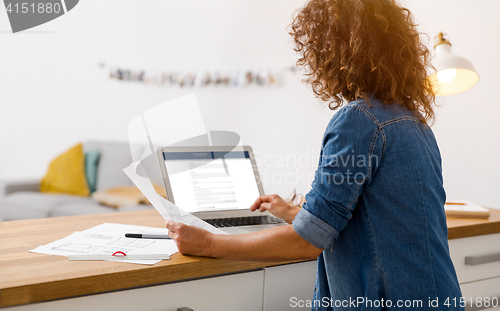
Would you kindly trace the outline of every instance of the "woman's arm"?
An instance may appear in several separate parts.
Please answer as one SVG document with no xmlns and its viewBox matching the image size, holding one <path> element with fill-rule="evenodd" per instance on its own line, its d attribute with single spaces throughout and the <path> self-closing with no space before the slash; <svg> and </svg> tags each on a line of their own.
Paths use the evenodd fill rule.
<svg viewBox="0 0 500 311">
<path fill-rule="evenodd" d="M 201 256 L 235 260 L 260 261 L 275 261 L 309 259 L 315 259 L 320 255 L 323 250 L 315 247 L 298 235 L 291 225 L 283 226 L 252 233 L 239 235 L 216 235 L 197 227 L 189 226 L 184 224 L 167 221 L 166 227 L 169 229 L 169 235 L 173 238 L 177 245 L 181 254 Z"/>
</svg>

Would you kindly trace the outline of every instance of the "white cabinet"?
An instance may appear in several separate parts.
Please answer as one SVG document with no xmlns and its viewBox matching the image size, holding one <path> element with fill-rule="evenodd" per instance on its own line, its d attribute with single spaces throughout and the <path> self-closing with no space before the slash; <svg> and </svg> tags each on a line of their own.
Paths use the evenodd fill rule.
<svg viewBox="0 0 500 311">
<path fill-rule="evenodd" d="M 468 306 L 466 310 L 477 310 L 500 311 L 500 278 L 496 278 L 488 279 L 480 281 L 462 284 L 461 285 L 462 293 Z M 472 304 L 473 308 L 470 307 L 471 303 L 472 298 Z"/>
<path fill-rule="evenodd" d="M 85 311 L 91 310 L 96 311 L 118 310 L 123 311 L 175 311 L 181 307 L 187 307 L 197 311 L 243 310 L 253 311 L 262 309 L 264 276 L 264 270 L 251 272 L 184 282 L 133 289 L 89 296 L 21 306 L 3 309 L 7 311 L 56 311 L 60 310 Z"/>
<path fill-rule="evenodd" d="M 310 310 L 310 307 L 300 308 L 300 301 L 312 300 L 313 296 L 316 274 L 316 270 L 317 260 L 311 261 L 265 268 L 264 296 L 263 311 L 288 310 Z M 294 299 L 292 305 L 290 299 Z"/>
<path fill-rule="evenodd" d="M 455 267 L 463 295 L 467 304 L 466 310 L 477 310 L 500 311 L 500 233 L 490 234 L 449 240 L 450 254 Z M 491 304 L 485 307 L 485 300 L 492 301 L 495 308 L 491 308 Z"/>
<path fill-rule="evenodd" d="M 82 311 L 86 310 L 101 311 L 117 310 L 124 311 L 177 311 L 177 308 L 186 307 L 195 311 L 228 310 L 248 311 L 263 310 L 269 311 L 282 310 L 303 310 L 299 307 L 291 308 L 290 299 L 295 296 L 297 301 L 311 300 L 313 295 L 316 269 L 316 260 L 271 267 L 256 271 L 182 282 L 140 288 L 54 301 L 7 308 L 1 310 L 12 311 L 56 311 L 63 310 Z M 302 308 L 308 311 L 311 308 Z"/>
<path fill-rule="evenodd" d="M 490 234 L 449 240 L 450 254 L 454 264 L 460 283 L 465 283 L 493 277 L 500 277 L 500 233 Z M 472 264 L 466 264 L 466 257 L 470 261 L 478 260 L 482 258 L 491 259 L 489 263 L 470 265 Z M 498 259 L 494 257 L 498 255 Z"/>
</svg>

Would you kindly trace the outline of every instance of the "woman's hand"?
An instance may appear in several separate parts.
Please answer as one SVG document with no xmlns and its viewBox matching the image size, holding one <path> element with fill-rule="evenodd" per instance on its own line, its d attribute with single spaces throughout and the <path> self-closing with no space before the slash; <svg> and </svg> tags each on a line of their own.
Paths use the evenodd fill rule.
<svg viewBox="0 0 500 311">
<path fill-rule="evenodd" d="M 277 217 L 282 219 L 288 223 L 291 224 L 294 219 L 296 215 L 300 210 L 300 208 L 291 206 L 284 201 L 280 196 L 274 194 L 272 195 L 265 195 L 261 196 L 254 202 L 250 208 L 251 211 L 259 210 L 261 212 L 268 210 L 271 214 Z"/>
<path fill-rule="evenodd" d="M 171 221 L 166 221 L 166 227 L 169 231 L 168 235 L 174 240 L 178 248 L 180 253 L 184 255 L 191 255 L 200 256 L 211 257 L 211 242 L 213 234 L 203 229 L 197 227 Z"/>
</svg>

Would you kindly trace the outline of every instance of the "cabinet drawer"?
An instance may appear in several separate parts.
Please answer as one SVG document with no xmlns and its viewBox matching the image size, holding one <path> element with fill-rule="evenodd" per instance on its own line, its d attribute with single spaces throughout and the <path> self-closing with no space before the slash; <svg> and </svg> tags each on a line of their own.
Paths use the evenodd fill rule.
<svg viewBox="0 0 500 311">
<path fill-rule="evenodd" d="M 130 311 L 175 311 L 181 307 L 187 307 L 196 311 L 217 310 L 244 310 L 253 311 L 262 309 L 263 293 L 264 270 L 258 271 L 177 283 L 140 288 L 95 295 L 27 305 L 1 309 L 7 311 L 63 311 L 67 310 L 76 311 L 107 311 L 111 310 Z"/>
<path fill-rule="evenodd" d="M 464 283 L 484 279 L 500 276 L 500 233 L 455 239 L 449 240 L 450 254 L 456 270 L 458 278 L 460 283 Z"/>
<path fill-rule="evenodd" d="M 265 269 L 264 295 L 264 311 L 287 310 L 310 310 L 310 307 L 301 308 L 299 301 L 313 300 L 314 287 L 316 276 L 316 272 L 317 260 L 310 261 L 273 267 L 269 267 Z"/>
<path fill-rule="evenodd" d="M 461 285 L 462 294 L 465 299 L 466 304 L 466 311 L 481 310 L 496 311 L 500 311 L 500 278 L 496 278 L 490 279 L 464 284 Z M 471 298 L 472 300 L 472 306 L 471 303 Z"/>
</svg>

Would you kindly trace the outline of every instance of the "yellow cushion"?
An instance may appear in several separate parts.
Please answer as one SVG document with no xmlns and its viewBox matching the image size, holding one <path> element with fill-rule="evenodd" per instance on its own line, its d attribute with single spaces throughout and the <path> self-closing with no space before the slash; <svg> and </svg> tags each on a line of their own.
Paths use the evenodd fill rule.
<svg viewBox="0 0 500 311">
<path fill-rule="evenodd" d="M 56 158 L 50 163 L 46 176 L 42 179 L 40 189 L 41 192 L 70 194 L 72 195 L 87 196 L 90 194 L 85 174 L 85 158 L 82 144 L 80 143 Z"/>
</svg>

